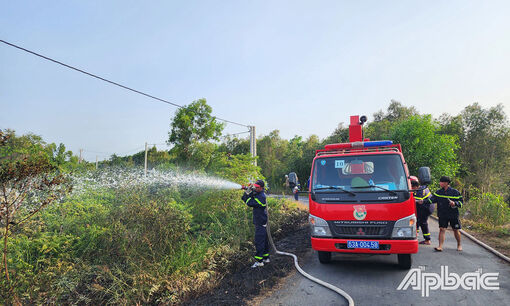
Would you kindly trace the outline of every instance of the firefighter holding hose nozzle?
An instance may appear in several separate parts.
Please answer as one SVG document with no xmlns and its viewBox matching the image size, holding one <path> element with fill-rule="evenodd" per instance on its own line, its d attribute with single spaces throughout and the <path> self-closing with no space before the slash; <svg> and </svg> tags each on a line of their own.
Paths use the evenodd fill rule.
<svg viewBox="0 0 510 306">
<path fill-rule="evenodd" d="M 270 262 L 269 257 L 269 246 L 266 228 L 268 219 L 266 205 L 266 196 L 264 192 L 264 181 L 258 180 L 253 184 L 241 187 L 246 190 L 243 194 L 242 199 L 247 205 L 253 208 L 253 222 L 255 226 L 255 242 L 256 252 L 254 257 L 256 261 L 251 267 L 254 268 L 261 267 Z"/>
</svg>

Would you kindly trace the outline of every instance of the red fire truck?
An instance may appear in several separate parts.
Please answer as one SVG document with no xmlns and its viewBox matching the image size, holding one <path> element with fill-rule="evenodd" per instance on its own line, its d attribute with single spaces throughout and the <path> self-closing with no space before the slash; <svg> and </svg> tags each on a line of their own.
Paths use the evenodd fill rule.
<svg viewBox="0 0 510 306">
<path fill-rule="evenodd" d="M 399 266 L 408 270 L 412 263 L 411 254 L 418 252 L 418 245 L 416 227 L 415 202 L 410 190 L 409 172 L 403 156 L 400 144 L 394 144 L 390 141 L 371 141 L 363 138 L 363 123 L 367 121 L 365 116 L 350 116 L 349 143 L 330 144 L 317 151 L 312 165 L 309 192 L 309 205 L 312 249 L 317 250 L 320 263 L 327 263 L 331 261 L 332 252 L 376 254 L 397 254 Z M 420 168 L 420 173 L 429 170 Z"/>
</svg>

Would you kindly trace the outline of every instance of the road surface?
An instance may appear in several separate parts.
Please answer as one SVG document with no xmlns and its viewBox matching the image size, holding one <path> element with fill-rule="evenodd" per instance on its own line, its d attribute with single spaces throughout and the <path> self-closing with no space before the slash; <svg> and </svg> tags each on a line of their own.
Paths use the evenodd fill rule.
<svg viewBox="0 0 510 306">
<path fill-rule="evenodd" d="M 499 284 L 499 290 L 467 290 L 460 287 L 454 290 L 430 290 L 428 297 L 421 290 L 413 290 L 411 285 L 405 290 L 396 290 L 409 271 L 398 269 L 396 255 L 377 256 L 365 255 L 334 254 L 332 263 L 324 265 L 319 263 L 316 252 L 312 251 L 305 261 L 300 263 L 301 267 L 308 273 L 340 288 L 347 292 L 354 300 L 356 305 L 506 305 L 510 305 L 510 265 L 464 236 L 462 242 L 464 251 L 460 252 L 456 251 L 456 243 L 453 233 L 449 230 L 446 235 L 445 250 L 441 253 L 433 251 L 433 247 L 437 244 L 438 228 L 437 222 L 430 218 L 429 223 L 432 234 L 432 246 L 420 245 L 418 254 L 413 255 L 413 269 L 420 269 L 424 273 L 441 273 L 441 266 L 448 266 L 448 273 L 457 273 L 460 277 L 469 272 L 479 272 L 480 268 L 482 274 L 499 272 L 499 275 L 490 282 Z M 347 305 L 346 299 L 333 292 L 311 281 L 297 273 L 287 279 L 280 289 L 274 292 L 261 301 L 261 305 Z M 308 205 L 308 199 L 300 196 L 300 200 Z M 476 278 L 467 278 L 472 280 Z"/>
</svg>

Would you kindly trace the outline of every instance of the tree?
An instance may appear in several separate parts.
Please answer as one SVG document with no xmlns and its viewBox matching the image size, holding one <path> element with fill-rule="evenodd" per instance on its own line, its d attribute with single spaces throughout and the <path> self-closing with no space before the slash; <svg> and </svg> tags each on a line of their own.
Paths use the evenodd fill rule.
<svg viewBox="0 0 510 306">
<path fill-rule="evenodd" d="M 2 147 L 6 145 L 8 140 L 9 140 L 10 136 L 11 135 L 5 134 L 1 129 L 0 132 L 0 146 L 2 146 Z"/>
<path fill-rule="evenodd" d="M 460 117 L 462 126 L 461 129 L 460 142 L 461 146 L 460 155 L 466 171 L 466 183 L 477 187 L 483 192 L 502 192 L 506 191 L 505 182 L 510 180 L 510 176 L 507 169 L 510 164 L 510 127 L 505 113 L 501 104 L 484 110 L 477 102 L 468 106 L 461 112 Z"/>
<path fill-rule="evenodd" d="M 193 169 L 198 170 L 205 170 L 211 161 L 212 156 L 216 151 L 216 144 L 208 142 L 193 142 L 190 147 L 190 156 L 188 160 L 188 163 L 193 166 Z"/>
<path fill-rule="evenodd" d="M 285 162 L 285 158 L 288 148 L 288 141 L 281 138 L 278 130 L 273 130 L 267 135 L 257 140 L 257 150 L 259 158 L 258 160 L 258 164 L 261 168 L 262 173 L 267 179 L 270 186 L 281 186 L 283 183 L 284 175 L 289 173 L 289 168 Z"/>
<path fill-rule="evenodd" d="M 113 167 L 124 168 L 134 165 L 134 162 L 132 156 L 124 157 L 119 156 L 114 153 L 110 157 L 108 164 Z M 131 159 L 128 158 L 131 157 Z"/>
<path fill-rule="evenodd" d="M 211 116 L 212 108 L 207 104 L 205 99 L 200 99 L 184 107 L 178 109 L 171 123 L 171 129 L 167 143 L 174 145 L 173 151 L 177 152 L 177 155 L 180 161 L 185 163 L 189 162 L 192 156 L 193 152 L 192 146 L 204 142 L 211 140 L 218 140 L 225 125 L 218 122 L 216 118 Z"/>
<path fill-rule="evenodd" d="M 302 188 L 305 187 L 305 183 L 306 183 L 310 175 L 312 162 L 315 155 L 317 149 L 323 148 L 319 139 L 318 135 L 312 135 L 304 141 L 301 147 L 302 151 L 301 156 L 294 166 L 296 172 L 301 180 L 301 184 Z M 343 141 L 344 140 L 338 140 Z"/>
<path fill-rule="evenodd" d="M 248 139 L 242 139 L 235 137 L 230 136 L 226 136 L 223 141 L 221 145 L 217 148 L 221 152 L 229 153 L 233 155 L 244 154 L 250 153 L 250 143 Z"/>
<path fill-rule="evenodd" d="M 440 126 L 440 130 L 439 133 L 444 134 L 455 136 L 459 139 L 459 141 L 463 139 L 464 131 L 462 120 L 462 116 L 461 115 L 453 116 L 446 113 L 443 113 L 437 120 Z"/>
<path fill-rule="evenodd" d="M 158 165 L 168 163 L 170 162 L 170 156 L 168 152 L 166 151 L 158 151 L 155 145 L 152 148 L 148 150 L 147 158 L 148 160 L 148 165 L 152 168 Z"/>
<path fill-rule="evenodd" d="M 55 143 L 52 143 L 45 146 L 45 150 L 50 158 L 50 162 L 55 166 L 62 170 L 69 172 L 81 168 L 86 168 L 86 161 L 80 165 L 78 162 L 79 160 L 77 156 L 74 156 L 72 151 L 67 151 L 65 146 L 62 142 L 57 147 Z"/>
<path fill-rule="evenodd" d="M 260 167 L 255 166 L 253 162 L 255 158 L 249 154 L 228 155 L 228 153 L 220 153 L 214 155 L 208 169 L 208 172 L 220 177 L 231 180 L 240 184 L 246 184 L 249 182 L 253 182 L 258 179 L 264 179 L 264 178 L 260 171 Z"/>
<path fill-rule="evenodd" d="M 297 167 L 302 159 L 303 153 L 303 144 L 302 137 L 297 135 L 288 141 L 283 159 L 285 161 L 284 165 L 286 166 L 287 172 L 297 172 Z M 302 177 L 298 175 L 298 179 Z"/>
<path fill-rule="evenodd" d="M 45 207 L 71 190 L 70 181 L 62 174 L 58 170 L 57 166 L 53 164 L 47 153 L 48 149 L 44 147 L 44 143 L 40 137 L 32 135 L 27 135 L 20 137 L 16 137 L 14 131 L 8 131 L 6 135 L 3 131 L 0 135 L 0 225 L 3 238 L 3 249 L 2 264 L 6 282 L 11 288 L 7 256 L 8 252 L 8 239 L 13 234 L 12 227 L 19 231 L 27 221 Z"/>
<path fill-rule="evenodd" d="M 395 124 L 390 131 L 390 138 L 396 143 L 401 144 L 402 148 L 410 173 L 416 175 L 420 166 L 428 166 L 431 170 L 432 178 L 436 180 L 442 175 L 455 176 L 460 166 L 455 151 L 458 147 L 456 136 L 441 134 L 439 124 L 433 121 L 431 115 L 415 115 Z"/>
<path fill-rule="evenodd" d="M 341 122 L 330 136 L 323 140 L 322 144 L 327 145 L 325 144 L 340 143 L 349 142 L 349 128 L 344 126 L 344 122 Z"/>
<path fill-rule="evenodd" d="M 364 130 L 365 132 L 365 137 L 374 140 L 381 140 L 390 138 L 390 133 L 392 126 L 396 123 L 404 120 L 414 115 L 418 115 L 418 111 L 413 107 L 407 107 L 402 105 L 401 102 L 395 100 L 391 100 L 391 102 L 387 109 L 387 111 L 385 114 L 382 110 L 373 114 L 373 121 L 370 121 L 370 117 L 368 123 Z"/>
<path fill-rule="evenodd" d="M 400 102 L 392 99 L 390 104 L 387 109 L 387 113 L 384 117 L 383 119 L 393 122 L 404 120 L 412 116 L 414 116 L 418 114 L 418 112 L 414 106 L 408 107 L 405 106 Z"/>
</svg>

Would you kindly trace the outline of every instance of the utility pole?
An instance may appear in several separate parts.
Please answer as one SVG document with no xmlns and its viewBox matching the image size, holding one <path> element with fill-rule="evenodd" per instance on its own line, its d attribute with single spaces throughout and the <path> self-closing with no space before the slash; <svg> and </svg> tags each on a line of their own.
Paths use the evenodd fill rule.
<svg viewBox="0 0 510 306">
<path fill-rule="evenodd" d="M 98 168 L 98 157 L 96 154 L 96 171 Z"/>
<path fill-rule="evenodd" d="M 79 165 L 82 161 L 82 155 L 83 149 L 80 149 L 79 162 L 78 161 Z"/>
<path fill-rule="evenodd" d="M 148 145 L 146 141 L 145 143 L 145 164 L 144 162 L 145 168 L 144 166 L 145 170 L 144 173 L 146 177 L 147 173 L 147 163 L 148 149 Z"/>
<path fill-rule="evenodd" d="M 255 126 L 249 126 L 250 136 L 250 152 L 253 158 L 257 156 L 256 143 L 256 139 Z M 254 163 L 255 167 L 257 165 L 257 161 L 255 160 L 254 159 Z"/>
</svg>

